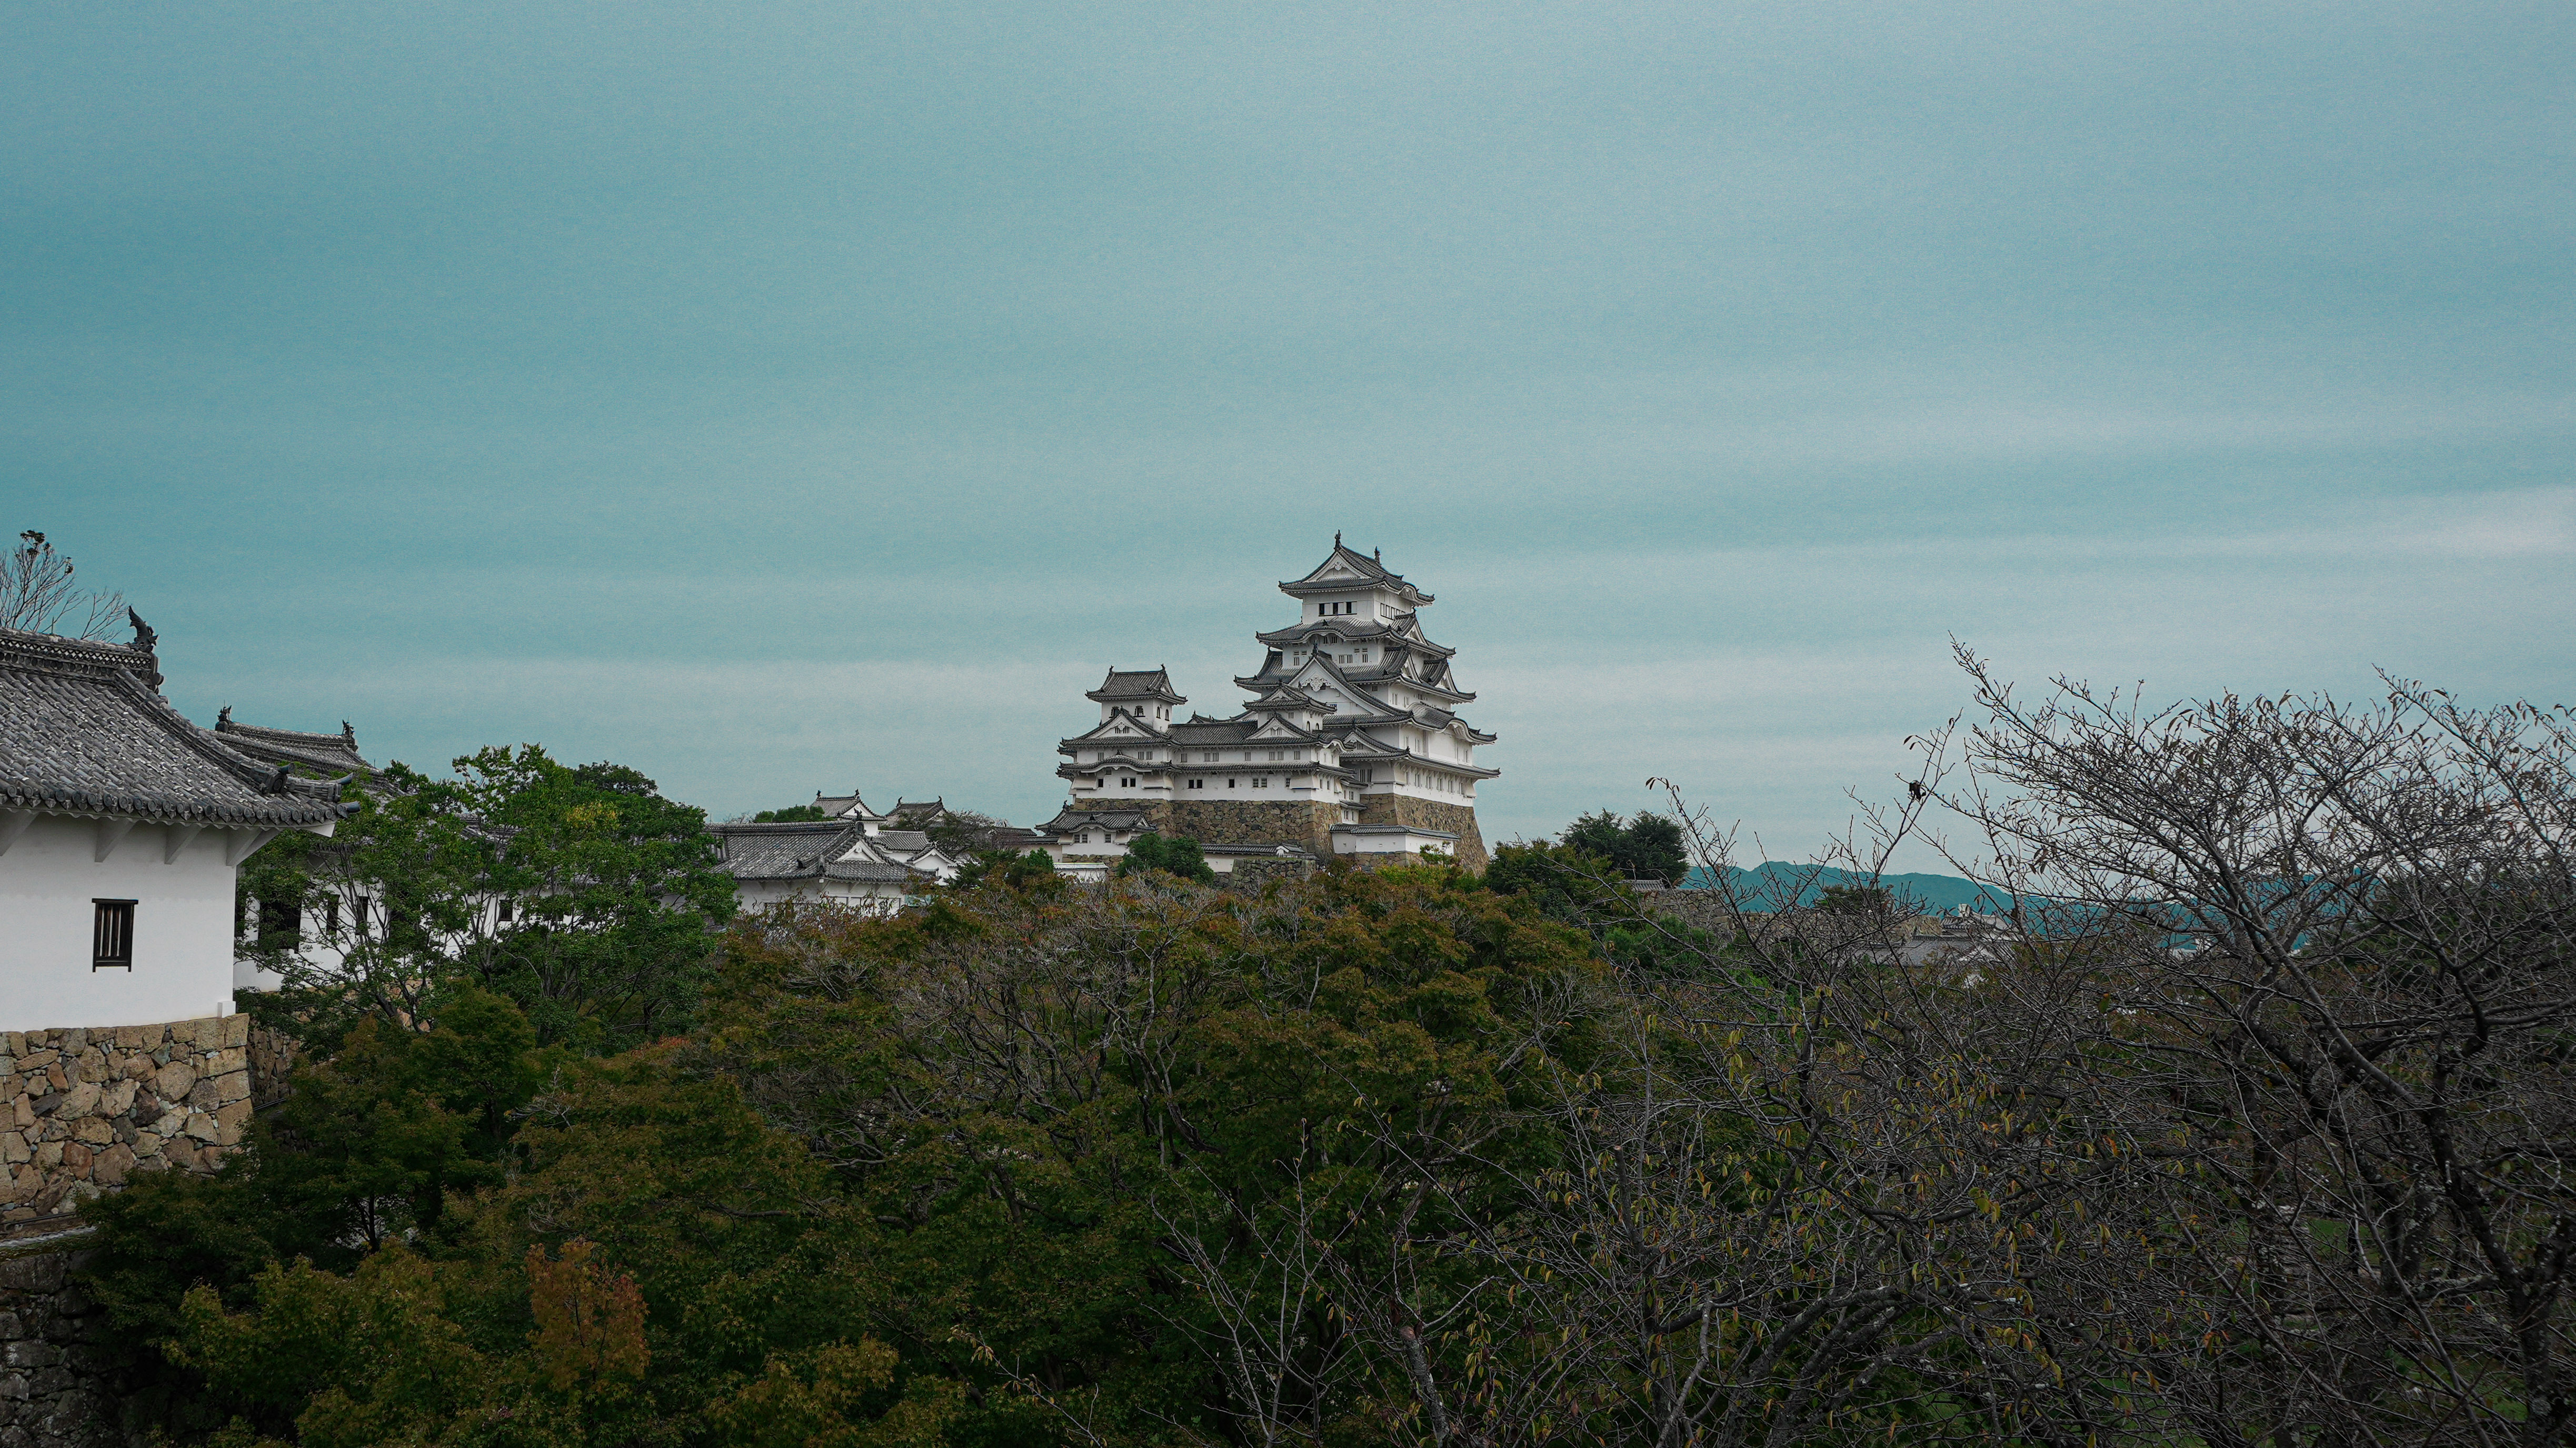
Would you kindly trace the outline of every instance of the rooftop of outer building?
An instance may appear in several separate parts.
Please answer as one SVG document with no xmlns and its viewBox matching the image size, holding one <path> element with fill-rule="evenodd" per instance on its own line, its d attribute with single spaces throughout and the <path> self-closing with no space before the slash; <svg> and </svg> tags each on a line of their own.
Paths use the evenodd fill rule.
<svg viewBox="0 0 2576 1448">
<path fill-rule="evenodd" d="M 220 710 L 213 730 L 229 748 L 255 759 L 319 776 L 354 775 L 370 786 L 384 779 L 381 770 L 358 753 L 353 727 L 344 719 L 339 733 L 316 733 L 237 723 L 229 704 Z"/>
<path fill-rule="evenodd" d="M 137 637 L 127 645 L 0 629 L 0 809 L 198 824 L 293 828 L 329 823 L 350 812 L 339 800 L 341 781 L 300 778 L 289 766 L 256 760 L 178 714 L 161 695 L 155 633 L 129 611 Z"/>
</svg>

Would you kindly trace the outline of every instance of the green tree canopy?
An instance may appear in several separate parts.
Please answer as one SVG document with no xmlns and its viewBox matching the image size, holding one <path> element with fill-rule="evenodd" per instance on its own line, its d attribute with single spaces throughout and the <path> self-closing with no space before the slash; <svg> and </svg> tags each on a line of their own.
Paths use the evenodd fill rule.
<svg viewBox="0 0 2576 1448">
<path fill-rule="evenodd" d="M 485 749 L 456 760 L 452 779 L 429 779 L 396 763 L 381 793 L 350 788 L 359 810 L 330 840 L 290 835 L 262 851 L 239 881 L 244 902 L 257 901 L 262 928 L 249 954 L 284 977 L 287 990 L 251 1003 L 264 1021 L 329 1046 L 362 1014 L 417 1027 L 437 1018 L 437 998 L 452 982 L 471 982 L 514 1000 L 544 1041 L 581 1041 L 608 1050 L 684 1029 L 697 1008 L 711 950 L 710 929 L 731 918 L 735 898 L 700 810 L 669 800 L 640 772 L 607 762 L 571 768 L 532 746 Z"/>
<path fill-rule="evenodd" d="M 1604 809 L 1578 818 L 1559 837 L 1562 843 L 1615 864 L 1627 878 L 1659 880 L 1668 885 L 1677 885 L 1686 877 L 1689 861 L 1679 824 L 1668 816 L 1642 811 L 1623 823 L 1617 813 Z"/>
<path fill-rule="evenodd" d="M 1202 883 L 1215 883 L 1215 871 L 1206 861 L 1199 841 L 1189 837 L 1168 837 L 1149 832 L 1135 837 L 1114 869 L 1114 876 L 1124 878 L 1150 871 L 1158 871 Z"/>
</svg>

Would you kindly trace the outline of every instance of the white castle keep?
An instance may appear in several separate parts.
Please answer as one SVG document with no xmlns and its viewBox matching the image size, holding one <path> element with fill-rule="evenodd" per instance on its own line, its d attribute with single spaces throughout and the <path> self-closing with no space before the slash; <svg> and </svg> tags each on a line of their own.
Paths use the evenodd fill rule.
<svg viewBox="0 0 2576 1448">
<path fill-rule="evenodd" d="M 1429 640 L 1419 619 L 1433 597 L 1336 538 L 1328 558 L 1303 577 L 1277 585 L 1300 609 L 1293 624 L 1254 636 L 1266 651 L 1260 667 L 1234 682 L 1253 697 L 1233 717 L 1173 716 L 1186 701 L 1163 670 L 1114 670 L 1087 697 L 1100 706 L 1097 726 L 1058 745 L 1071 800 L 1046 830 L 1049 853 L 1078 874 L 1105 869 L 1135 834 L 1150 830 L 1196 838 L 1221 872 L 1240 858 L 1291 851 L 1385 858 L 1432 851 L 1481 869 L 1486 853 L 1473 815 L 1478 786 L 1500 772 L 1474 763 L 1476 747 L 1495 742 L 1454 712 L 1477 696 L 1458 687 L 1452 664 L 1455 651 Z"/>
</svg>

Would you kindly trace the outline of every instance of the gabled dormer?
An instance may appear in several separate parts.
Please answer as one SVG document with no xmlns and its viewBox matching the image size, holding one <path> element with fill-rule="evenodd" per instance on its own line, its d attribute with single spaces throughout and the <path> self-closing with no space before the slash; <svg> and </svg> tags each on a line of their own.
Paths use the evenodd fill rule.
<svg viewBox="0 0 2576 1448">
<path fill-rule="evenodd" d="M 1102 721 L 1105 725 L 1121 712 L 1157 734 L 1169 725 L 1173 708 L 1188 701 L 1170 685 L 1167 669 L 1159 668 L 1149 671 L 1123 671 L 1111 668 L 1100 688 L 1087 692 L 1086 697 L 1100 704 Z"/>
<path fill-rule="evenodd" d="M 1331 553 L 1304 578 L 1280 582 L 1280 590 L 1301 601 L 1301 621 L 1343 619 L 1379 625 L 1435 600 L 1384 567 L 1376 555 L 1362 555 L 1344 545 L 1338 532 Z"/>
</svg>

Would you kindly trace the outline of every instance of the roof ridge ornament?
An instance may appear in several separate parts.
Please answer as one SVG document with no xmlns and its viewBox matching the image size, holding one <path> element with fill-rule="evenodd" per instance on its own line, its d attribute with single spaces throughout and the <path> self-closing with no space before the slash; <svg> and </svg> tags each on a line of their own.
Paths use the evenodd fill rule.
<svg viewBox="0 0 2576 1448">
<path fill-rule="evenodd" d="M 220 708 L 215 726 L 216 732 L 227 732 L 231 726 L 231 707 L 227 704 Z"/>
<path fill-rule="evenodd" d="M 158 668 L 155 654 L 158 633 L 149 626 L 132 607 L 128 607 L 128 619 L 136 634 L 131 647 L 143 655 L 146 663 L 144 674 L 149 686 L 158 691 L 165 680 Z"/>
</svg>

